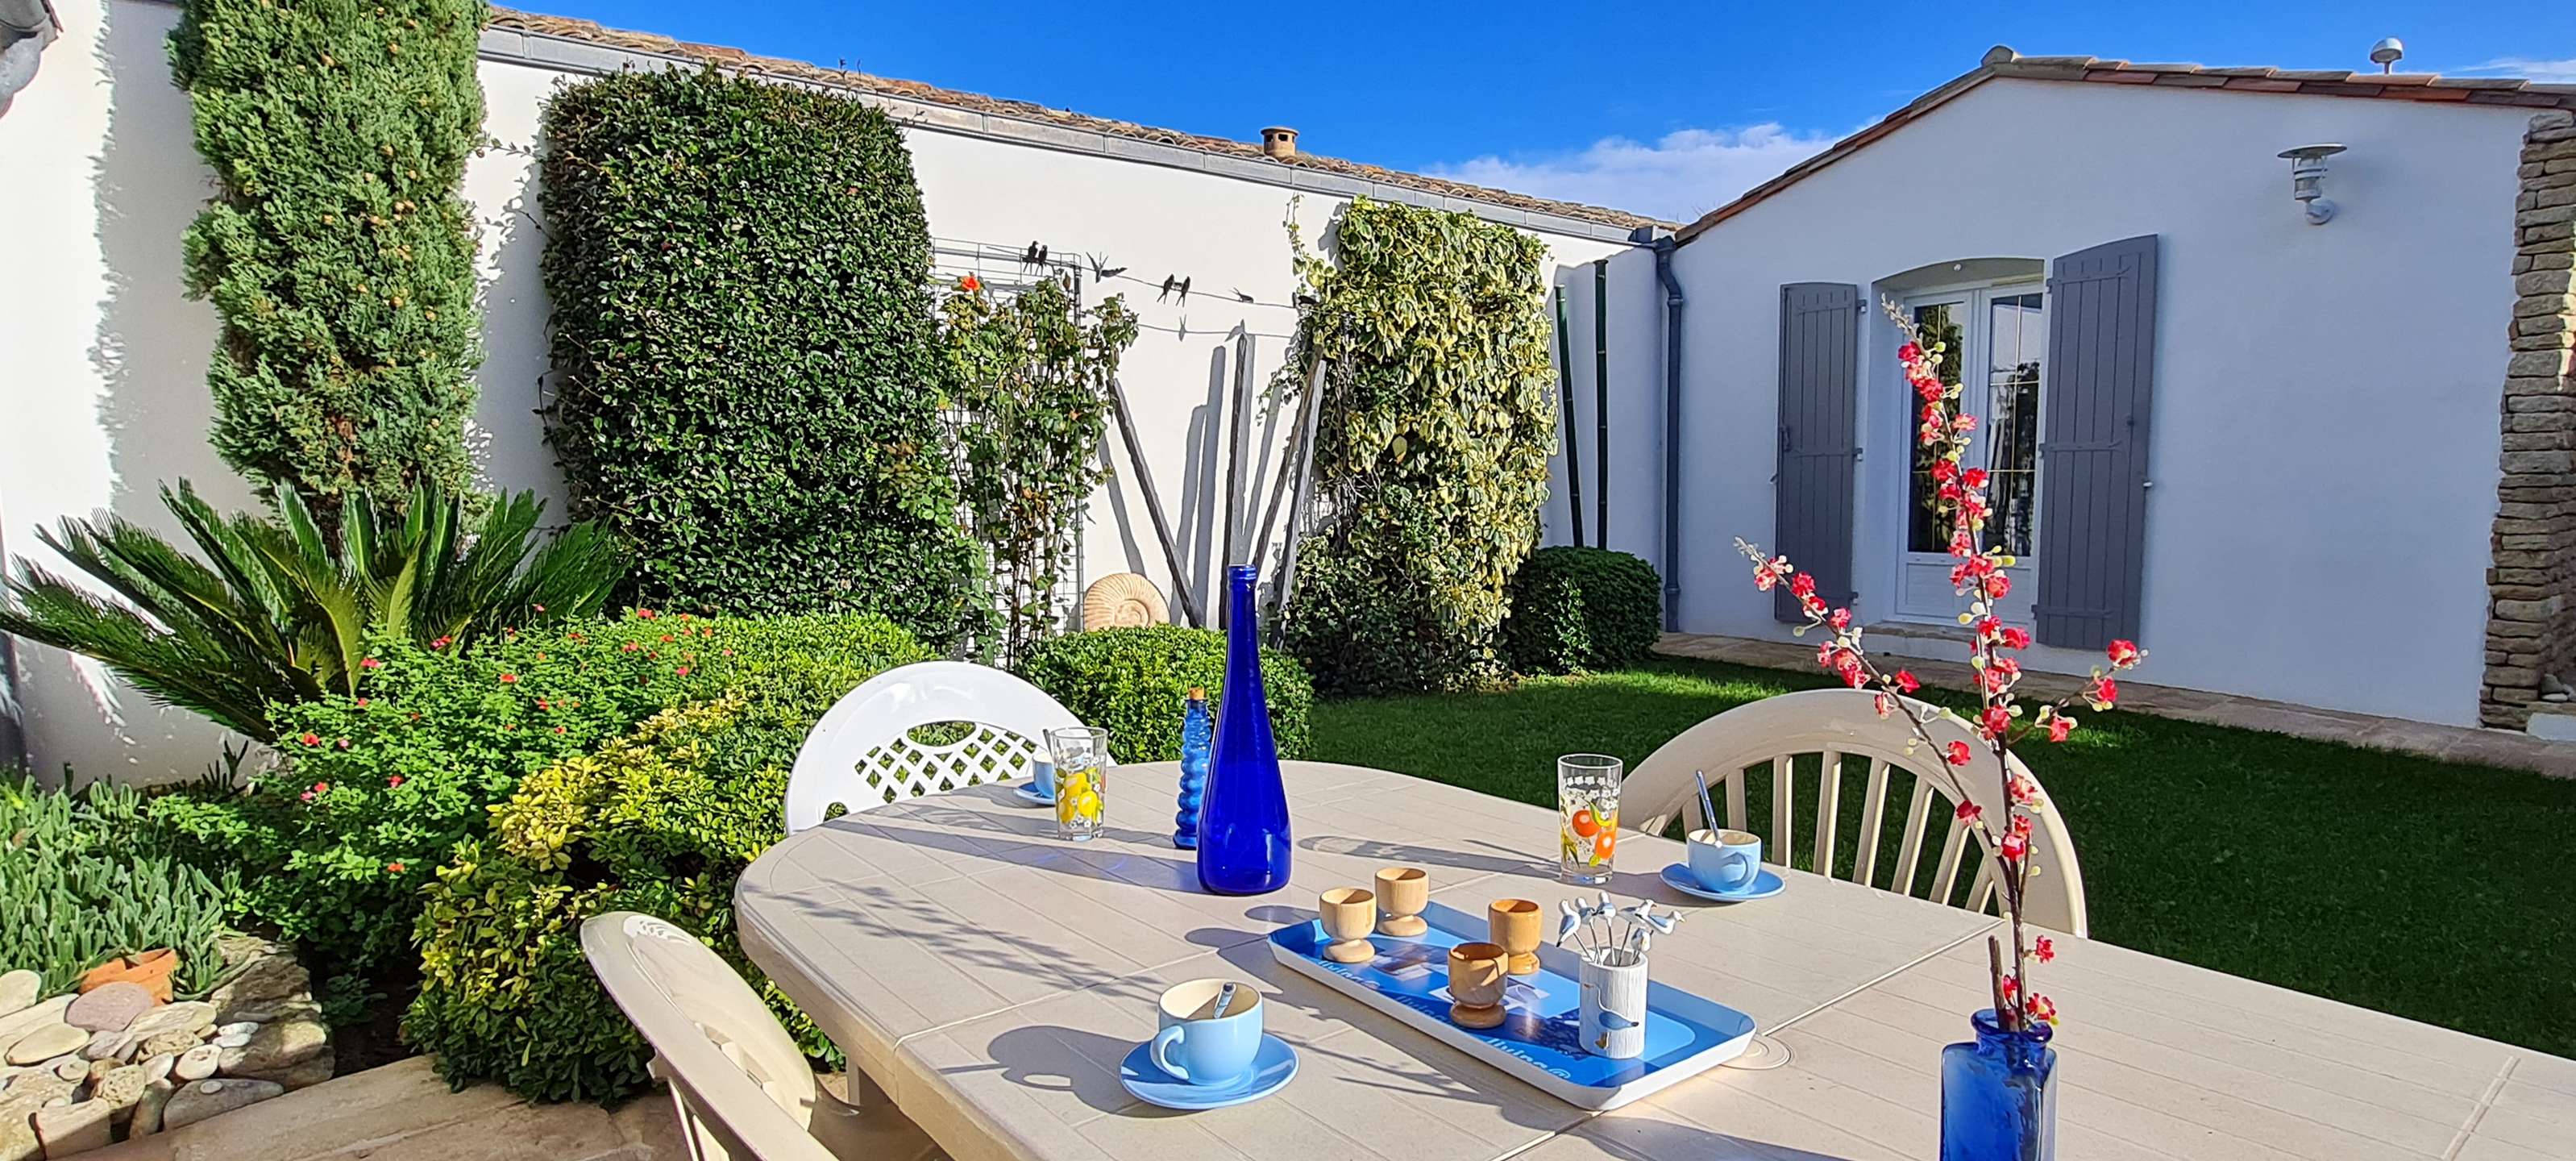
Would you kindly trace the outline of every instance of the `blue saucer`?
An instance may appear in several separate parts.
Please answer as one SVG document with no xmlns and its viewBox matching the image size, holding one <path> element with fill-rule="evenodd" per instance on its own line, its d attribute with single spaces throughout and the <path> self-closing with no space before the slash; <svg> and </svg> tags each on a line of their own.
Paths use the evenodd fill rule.
<svg viewBox="0 0 2576 1161">
<path fill-rule="evenodd" d="M 1703 886 L 1691 875 L 1686 864 L 1676 863 L 1664 867 L 1660 877 L 1666 885 L 1690 895 L 1712 901 L 1730 903 L 1764 899 L 1780 893 L 1785 887 L 1784 881 L 1775 873 L 1767 868 L 1760 870 L 1754 884 L 1748 889 L 1732 892 L 1713 891 Z"/>
<path fill-rule="evenodd" d="M 1274 1035 L 1264 1033 L 1251 1070 L 1235 1080 L 1215 1085 L 1192 1085 L 1169 1076 L 1151 1060 L 1151 1041 L 1138 1045 L 1121 1061 L 1120 1081 L 1132 1095 L 1151 1104 L 1179 1110 L 1205 1110 L 1239 1105 L 1263 1098 L 1285 1086 L 1297 1073 L 1298 1061 L 1293 1049 Z"/>
<path fill-rule="evenodd" d="M 1055 800 L 1051 794 L 1041 794 L 1032 783 L 1023 783 L 1013 788 L 1013 793 L 1025 803 L 1041 806 L 1054 806 Z"/>
</svg>

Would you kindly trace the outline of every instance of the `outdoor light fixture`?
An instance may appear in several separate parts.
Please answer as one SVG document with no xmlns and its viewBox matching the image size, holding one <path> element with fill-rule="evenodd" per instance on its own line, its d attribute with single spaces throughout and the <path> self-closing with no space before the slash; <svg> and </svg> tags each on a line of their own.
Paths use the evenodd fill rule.
<svg viewBox="0 0 2576 1161">
<path fill-rule="evenodd" d="M 2324 159 L 2346 150 L 2345 145 L 2327 143 L 2302 146 L 2283 151 L 2276 156 L 2290 160 L 2294 199 L 2303 205 L 2306 219 L 2310 225 L 2322 225 L 2333 219 L 2337 208 L 2334 202 L 2323 197 L 2321 186 L 2328 169 Z"/>
</svg>

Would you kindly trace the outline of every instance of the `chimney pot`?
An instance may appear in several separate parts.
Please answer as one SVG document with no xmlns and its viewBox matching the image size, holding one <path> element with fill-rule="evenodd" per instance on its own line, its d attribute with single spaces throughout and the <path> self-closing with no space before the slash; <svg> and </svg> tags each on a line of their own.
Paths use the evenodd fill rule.
<svg viewBox="0 0 2576 1161">
<path fill-rule="evenodd" d="M 1282 125 L 1262 128 L 1262 149 L 1266 156 L 1276 159 L 1285 160 L 1296 156 L 1298 131 Z"/>
</svg>

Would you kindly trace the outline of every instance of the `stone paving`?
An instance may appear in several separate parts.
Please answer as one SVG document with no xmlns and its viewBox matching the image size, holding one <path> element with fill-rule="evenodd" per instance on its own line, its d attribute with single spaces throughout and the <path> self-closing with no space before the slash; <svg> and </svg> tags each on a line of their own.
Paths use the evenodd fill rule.
<svg viewBox="0 0 2576 1161">
<path fill-rule="evenodd" d="M 2175 719 L 2416 754 L 2450 761 L 2536 771 L 2552 777 L 2576 778 L 2576 744 L 2544 741 L 2522 732 L 2442 725 L 2330 710 L 2247 697 L 2148 684 L 2121 677 L 2121 709 Z M 1658 653 L 1770 668 L 1816 672 L 1813 645 L 1713 635 L 1666 633 L 1655 646 Z M 1965 663 L 1905 657 L 1902 663 L 1927 684 L 1950 689 L 1969 689 L 1971 670 Z M 2052 698 L 2079 688 L 2081 677 L 2025 670 L 2024 689 Z"/>
<path fill-rule="evenodd" d="M 587 1102 L 534 1106 L 491 1084 L 454 1091 L 434 1074 L 426 1057 L 417 1057 L 337 1079 L 195 1124 L 80 1154 L 81 1161 L 462 1161 L 683 1161 L 690 1157 L 668 1094 L 655 1090 L 610 1112 Z M 841 1144 L 843 1155 L 868 1161 L 929 1161 L 938 1155 L 926 1136 L 886 1105 L 872 1110 L 866 1128 Z"/>
</svg>

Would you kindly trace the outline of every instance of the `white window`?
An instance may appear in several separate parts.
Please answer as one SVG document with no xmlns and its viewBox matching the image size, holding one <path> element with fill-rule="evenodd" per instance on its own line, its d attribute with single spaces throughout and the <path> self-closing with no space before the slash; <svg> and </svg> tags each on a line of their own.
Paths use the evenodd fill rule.
<svg viewBox="0 0 2576 1161">
<path fill-rule="evenodd" d="M 1918 293 L 1902 303 L 1927 342 L 1946 345 L 1937 369 L 1945 383 L 1965 385 L 1957 405 L 1979 424 L 1962 463 L 1987 468 L 1992 511 L 1984 542 L 2021 558 L 2009 573 L 2015 588 L 2001 608 L 2006 620 L 2027 622 L 2034 573 L 2031 557 L 2037 525 L 2041 383 L 2046 342 L 2043 290 L 2037 281 L 2015 282 Z M 1951 621 L 1962 608 L 1949 583 L 1948 529 L 1935 515 L 1929 453 L 1913 440 L 1913 415 L 1922 402 L 1907 390 L 1900 395 L 1909 415 L 1903 428 L 1914 457 L 1906 494 L 1907 522 L 1897 616 L 1912 619 Z"/>
</svg>

